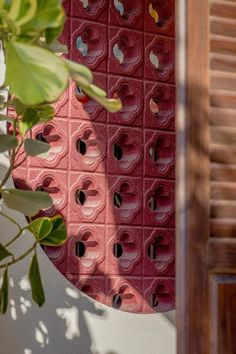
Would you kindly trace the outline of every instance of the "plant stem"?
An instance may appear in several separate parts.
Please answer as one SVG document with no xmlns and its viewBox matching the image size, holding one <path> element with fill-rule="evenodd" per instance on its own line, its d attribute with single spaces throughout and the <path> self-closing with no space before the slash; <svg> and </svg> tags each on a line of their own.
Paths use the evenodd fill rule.
<svg viewBox="0 0 236 354">
<path fill-rule="evenodd" d="M 0 212 L 0 216 L 1 216 L 7 219 L 17 226 L 19 229 L 20 230 L 21 230 L 21 226 L 12 218 L 8 215 L 1 211 Z"/>
<path fill-rule="evenodd" d="M 13 261 L 0 265 L 0 269 L 3 268 L 10 266 L 18 262 L 23 259 L 28 255 L 36 248 L 37 242 L 35 242 L 31 248 L 30 248 L 23 254 L 19 257 L 14 259 Z"/>
</svg>

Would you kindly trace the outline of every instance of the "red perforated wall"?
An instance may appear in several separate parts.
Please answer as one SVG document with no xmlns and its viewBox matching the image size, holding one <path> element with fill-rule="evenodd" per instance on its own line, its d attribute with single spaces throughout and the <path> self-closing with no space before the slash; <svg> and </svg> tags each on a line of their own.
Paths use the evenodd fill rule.
<svg viewBox="0 0 236 354">
<path fill-rule="evenodd" d="M 68 46 L 70 59 L 87 65 L 93 70 L 96 83 L 107 91 L 110 96 L 119 97 L 123 103 L 123 111 L 110 115 L 101 106 L 90 100 L 82 105 L 78 98 L 77 89 L 73 83 L 56 105 L 57 119 L 35 129 L 34 137 L 48 141 L 52 146 L 48 159 L 32 158 L 15 173 L 15 182 L 22 187 L 48 191 L 54 200 L 54 207 L 45 212 L 48 216 L 59 212 L 66 218 L 68 229 L 68 241 L 65 246 L 58 248 L 45 248 L 46 252 L 55 265 L 72 283 L 94 299 L 124 311 L 146 313 L 167 311 L 174 308 L 175 208 L 175 123 L 174 48 L 174 0 L 73 0 L 64 2 L 68 17 L 62 39 Z"/>
</svg>

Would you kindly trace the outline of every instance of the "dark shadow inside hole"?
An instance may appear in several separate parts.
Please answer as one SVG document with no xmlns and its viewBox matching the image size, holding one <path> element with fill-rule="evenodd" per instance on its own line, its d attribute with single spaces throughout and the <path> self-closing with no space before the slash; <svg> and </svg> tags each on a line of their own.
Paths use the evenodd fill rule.
<svg viewBox="0 0 236 354">
<path fill-rule="evenodd" d="M 120 145 L 116 144 L 114 144 L 113 149 L 114 155 L 115 157 L 118 161 L 122 159 L 123 154 L 122 153 L 122 149 Z"/>
<path fill-rule="evenodd" d="M 43 141 L 41 142 L 46 142 L 47 144 L 47 141 L 44 137 L 42 133 L 38 133 L 36 136 L 36 140 Z"/>
<path fill-rule="evenodd" d="M 86 200 L 86 195 L 83 191 L 79 190 L 77 190 L 76 193 L 76 203 L 81 205 L 83 206 Z"/>
<path fill-rule="evenodd" d="M 115 192 L 113 198 L 113 203 L 115 207 L 120 208 L 122 203 L 122 197 L 119 193 Z"/>
<path fill-rule="evenodd" d="M 113 254 L 116 258 L 120 258 L 121 257 L 123 253 L 123 249 L 121 244 L 119 243 L 115 243 L 113 246 Z"/>
<path fill-rule="evenodd" d="M 155 197 L 151 197 L 149 200 L 148 204 L 151 211 L 155 211 L 157 208 L 157 202 Z"/>
<path fill-rule="evenodd" d="M 157 246 L 155 245 L 150 244 L 148 248 L 148 256 L 151 260 L 155 260 L 157 257 Z"/>
<path fill-rule="evenodd" d="M 85 249 L 85 244 L 83 242 L 79 241 L 77 243 L 76 241 L 75 250 L 76 256 L 81 257 L 83 257 L 85 255 L 86 247 Z"/>
<path fill-rule="evenodd" d="M 112 307 L 116 309 L 119 309 L 120 308 L 122 304 L 122 300 L 120 295 L 119 294 L 115 294 L 112 299 Z"/>
<path fill-rule="evenodd" d="M 157 307 L 159 303 L 158 295 L 156 293 L 152 293 L 154 294 L 151 294 L 150 299 L 150 306 L 153 308 Z"/>
<path fill-rule="evenodd" d="M 82 155 L 85 155 L 87 150 L 87 148 L 86 144 L 83 140 L 79 139 L 78 139 L 76 143 L 76 148 L 78 152 Z"/>
</svg>

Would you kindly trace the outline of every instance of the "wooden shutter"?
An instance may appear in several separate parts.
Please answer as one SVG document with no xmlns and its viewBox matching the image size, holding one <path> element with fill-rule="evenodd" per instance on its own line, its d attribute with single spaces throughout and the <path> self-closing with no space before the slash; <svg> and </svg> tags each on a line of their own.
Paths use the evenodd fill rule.
<svg viewBox="0 0 236 354">
<path fill-rule="evenodd" d="M 179 0 L 177 12 L 177 32 L 178 36 L 177 49 L 178 64 L 177 75 L 178 90 L 177 113 L 177 316 L 178 338 L 178 354 L 229 354 L 236 353 L 236 213 L 236 1 L 212 0 Z"/>
</svg>

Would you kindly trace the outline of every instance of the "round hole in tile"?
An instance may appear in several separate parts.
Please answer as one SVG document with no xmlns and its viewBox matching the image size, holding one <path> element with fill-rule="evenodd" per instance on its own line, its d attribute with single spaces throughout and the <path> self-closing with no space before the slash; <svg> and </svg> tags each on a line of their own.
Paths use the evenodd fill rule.
<svg viewBox="0 0 236 354">
<path fill-rule="evenodd" d="M 122 148 L 119 144 L 115 144 L 113 145 L 113 149 L 114 155 L 115 157 L 118 161 L 122 159 L 123 154 L 122 152 Z"/>
<path fill-rule="evenodd" d="M 85 192 L 81 190 L 77 190 L 76 193 L 75 197 L 76 203 L 82 206 L 85 204 L 86 200 L 86 196 Z"/>
<path fill-rule="evenodd" d="M 153 162 L 157 162 L 159 157 L 158 151 L 158 147 L 156 146 L 152 146 L 151 148 L 150 146 L 149 152 L 149 156 Z"/>
<path fill-rule="evenodd" d="M 81 257 L 83 257 L 85 255 L 86 249 L 85 244 L 83 242 L 79 241 L 77 241 L 75 245 L 75 252 L 76 256 Z"/>
<path fill-rule="evenodd" d="M 115 207 L 120 208 L 121 208 L 122 202 L 122 200 L 123 202 L 122 197 L 119 193 L 115 192 L 113 196 L 113 203 Z"/>
<path fill-rule="evenodd" d="M 122 303 L 122 299 L 120 295 L 119 294 L 115 294 L 112 298 L 112 307 L 116 309 L 119 309 L 121 307 Z"/>
<path fill-rule="evenodd" d="M 159 302 L 158 294 L 156 293 L 152 293 L 150 297 L 150 305 L 152 308 L 156 308 L 158 306 Z"/>
<path fill-rule="evenodd" d="M 87 148 L 86 143 L 82 140 L 79 138 L 78 140 L 77 138 L 76 144 L 76 148 L 79 153 L 84 156 L 86 154 Z"/>
<path fill-rule="evenodd" d="M 113 254 L 116 258 L 120 258 L 121 257 L 123 253 L 123 249 L 121 244 L 117 242 L 117 244 L 116 242 L 113 246 Z"/>
<path fill-rule="evenodd" d="M 148 204 L 151 211 L 155 211 L 157 208 L 157 204 L 155 196 L 152 196 L 149 200 Z"/>
</svg>

